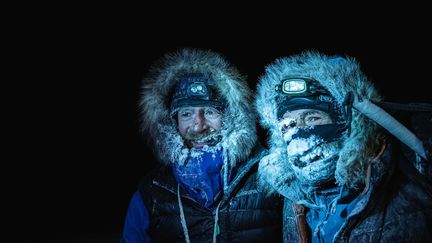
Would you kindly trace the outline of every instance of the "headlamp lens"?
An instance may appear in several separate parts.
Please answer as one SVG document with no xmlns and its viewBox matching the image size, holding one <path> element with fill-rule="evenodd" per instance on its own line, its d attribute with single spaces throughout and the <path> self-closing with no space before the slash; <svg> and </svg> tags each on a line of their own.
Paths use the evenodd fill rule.
<svg viewBox="0 0 432 243">
<path fill-rule="evenodd" d="M 305 92 L 307 89 L 307 85 L 305 80 L 301 79 L 287 79 L 282 81 L 282 91 L 283 93 L 292 94 L 297 94 Z"/>
<path fill-rule="evenodd" d="M 195 82 L 191 84 L 190 84 L 188 88 L 188 92 L 187 92 L 189 97 L 192 98 L 196 98 L 205 97 L 207 94 L 207 89 L 205 84 L 201 82 Z"/>
</svg>

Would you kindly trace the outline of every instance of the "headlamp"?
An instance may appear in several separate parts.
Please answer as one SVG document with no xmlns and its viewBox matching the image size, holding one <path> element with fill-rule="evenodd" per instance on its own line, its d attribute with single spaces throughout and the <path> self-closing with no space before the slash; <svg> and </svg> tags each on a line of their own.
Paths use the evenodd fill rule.
<svg viewBox="0 0 432 243">
<path fill-rule="evenodd" d="M 307 88 L 307 85 L 305 80 L 303 79 L 294 78 L 290 79 L 287 79 L 283 80 L 281 85 L 277 86 L 276 85 L 276 90 L 281 89 L 282 92 L 288 94 L 298 94 L 306 92 Z"/>
<path fill-rule="evenodd" d="M 197 99 L 206 97 L 208 92 L 207 93 L 207 88 L 205 84 L 202 82 L 192 82 L 194 83 L 190 83 L 187 90 L 187 94 L 189 98 L 197 98 Z"/>
<path fill-rule="evenodd" d="M 337 104 L 329 92 L 317 81 L 311 78 L 299 77 L 287 77 L 289 78 L 282 79 L 278 85 L 276 85 L 276 92 L 280 93 L 276 96 L 277 108 L 278 106 L 277 114 L 278 120 L 283 116 L 285 112 L 298 109 L 317 109 L 332 114 Z"/>
<path fill-rule="evenodd" d="M 218 91 L 214 80 L 207 76 L 202 74 L 187 74 L 189 75 L 182 76 L 177 79 L 176 85 L 171 96 L 171 105 L 170 109 L 174 111 L 178 108 L 184 106 L 210 106 L 215 108 L 219 110 L 223 110 L 225 103 L 223 98 Z"/>
<path fill-rule="evenodd" d="M 279 85 L 276 85 L 276 91 L 282 92 L 284 96 L 293 97 L 302 97 L 322 95 L 330 95 L 330 93 L 325 89 L 316 81 L 312 79 L 308 78 L 298 77 L 289 77 L 291 78 L 286 78 L 281 81 Z"/>
</svg>

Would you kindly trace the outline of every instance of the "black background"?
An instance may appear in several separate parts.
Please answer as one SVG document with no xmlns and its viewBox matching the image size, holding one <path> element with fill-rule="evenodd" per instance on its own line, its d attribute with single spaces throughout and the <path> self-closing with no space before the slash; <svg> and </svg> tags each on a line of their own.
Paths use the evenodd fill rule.
<svg viewBox="0 0 432 243">
<path fill-rule="evenodd" d="M 37 23 L 27 22 L 30 27 L 18 44 L 24 52 L 26 67 L 22 66 L 17 74 L 23 81 L 18 84 L 22 87 L 21 95 L 25 100 L 16 112 L 22 115 L 19 132 L 23 136 L 18 141 L 20 148 L 16 153 L 16 161 L 23 183 L 15 192 L 21 195 L 18 212 L 27 212 L 22 216 L 16 217 L 19 225 L 24 224 L 25 234 L 35 241 L 53 241 L 117 239 L 121 231 L 129 200 L 141 176 L 156 164 L 139 130 L 138 106 L 140 81 L 151 63 L 164 54 L 183 47 L 193 47 L 213 50 L 222 54 L 244 74 L 248 76 L 249 85 L 254 89 L 258 78 L 264 71 L 264 67 L 276 58 L 296 54 L 304 50 L 316 50 L 328 54 L 348 55 L 356 58 L 367 76 L 387 100 L 401 102 L 432 102 L 428 87 L 430 82 L 430 40 L 423 28 L 426 24 L 425 20 L 419 17 L 408 23 L 403 19 L 384 20 L 364 26 L 364 19 L 345 27 L 341 24 L 350 17 L 349 13 L 324 24 L 319 19 L 312 24 L 294 28 L 301 19 L 271 19 L 267 22 L 239 20 L 236 24 L 199 22 L 204 17 L 208 20 L 222 14 L 184 19 L 180 16 L 162 22 L 159 17 L 147 17 L 152 9 L 146 9 L 139 13 L 134 13 L 134 18 L 118 17 L 114 11 L 84 22 L 81 15 L 68 14 L 66 22 L 61 13 Z M 86 19 L 94 13 L 86 13 Z M 265 134 L 261 133 L 263 142 Z"/>
</svg>

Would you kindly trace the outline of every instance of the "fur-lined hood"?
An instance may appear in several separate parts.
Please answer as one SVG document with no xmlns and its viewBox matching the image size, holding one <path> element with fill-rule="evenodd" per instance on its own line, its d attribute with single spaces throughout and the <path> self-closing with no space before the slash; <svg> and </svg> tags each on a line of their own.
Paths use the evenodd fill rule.
<svg viewBox="0 0 432 243">
<path fill-rule="evenodd" d="M 251 92 L 244 77 L 220 55 L 211 51 L 188 48 L 185 48 L 165 55 L 151 66 L 150 70 L 142 82 L 142 93 L 140 103 L 142 129 L 149 141 L 159 161 L 165 164 L 176 163 L 183 164 L 189 153 L 188 149 L 178 131 L 176 122 L 170 115 L 169 105 L 170 96 L 179 76 L 191 73 L 200 73 L 213 79 L 220 94 L 226 99 L 227 105 L 223 115 L 222 126 L 222 145 L 224 153 L 224 163 L 233 168 L 239 160 L 244 160 L 251 152 L 256 142 L 256 118 L 253 111 Z"/>
<path fill-rule="evenodd" d="M 279 186 L 291 187 L 294 194 L 300 191 L 304 193 L 290 168 L 286 168 L 282 171 L 271 165 L 277 163 L 286 164 L 286 144 L 283 139 L 282 134 L 278 126 L 275 88 L 284 78 L 297 76 L 315 79 L 333 95 L 339 105 L 342 105 L 348 92 L 353 92 L 357 97 L 377 101 L 381 99 L 373 85 L 361 71 L 359 63 L 354 59 L 349 57 L 329 56 L 312 51 L 308 51 L 290 57 L 280 58 L 266 67 L 265 73 L 260 79 L 257 89 L 256 108 L 260 117 L 260 122 L 263 127 L 269 130 L 270 134 L 269 140 L 270 154 L 260 161 L 260 171 L 261 183 L 270 182 L 270 190 L 275 191 Z M 353 108 L 352 113 L 351 132 L 344 142 L 336 166 L 335 176 L 338 184 L 353 188 L 357 188 L 365 182 L 367 166 L 371 163 L 371 158 L 378 151 L 383 140 L 379 126 Z"/>
</svg>

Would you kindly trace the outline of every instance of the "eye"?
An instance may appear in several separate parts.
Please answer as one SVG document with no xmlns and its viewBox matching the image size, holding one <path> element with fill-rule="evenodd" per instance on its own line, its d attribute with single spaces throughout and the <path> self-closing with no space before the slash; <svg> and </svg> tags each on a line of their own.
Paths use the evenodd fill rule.
<svg viewBox="0 0 432 243">
<path fill-rule="evenodd" d="M 304 123 L 309 126 L 319 125 L 328 124 L 332 122 L 330 117 L 326 114 L 317 112 L 313 112 L 313 113 L 306 114 L 304 117 Z"/>
<path fill-rule="evenodd" d="M 184 109 L 186 110 L 180 110 L 178 113 L 178 118 L 181 120 L 187 120 L 191 118 L 193 114 L 191 110 L 190 110 Z"/>
<path fill-rule="evenodd" d="M 318 121 L 323 118 L 319 117 L 321 116 L 311 115 L 306 117 L 305 116 L 305 121 L 306 123 L 310 123 Z"/>
<path fill-rule="evenodd" d="M 210 109 L 206 109 L 205 112 L 206 115 L 213 115 L 215 112 L 214 111 Z"/>
<path fill-rule="evenodd" d="M 208 107 L 210 108 L 205 108 L 204 113 L 205 117 L 208 118 L 212 118 L 210 119 L 216 118 L 220 116 L 220 112 L 217 110 L 213 108 Z"/>
<path fill-rule="evenodd" d="M 181 117 L 190 117 L 191 115 L 191 113 L 189 112 L 182 112 L 180 113 L 179 113 Z"/>
</svg>

